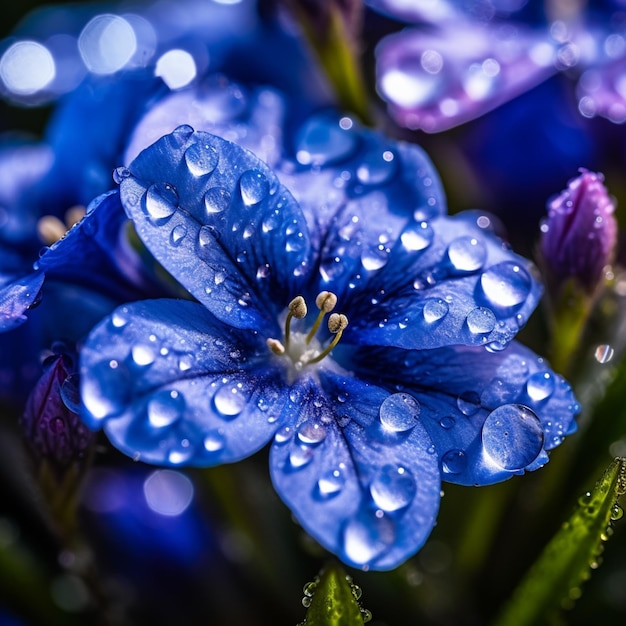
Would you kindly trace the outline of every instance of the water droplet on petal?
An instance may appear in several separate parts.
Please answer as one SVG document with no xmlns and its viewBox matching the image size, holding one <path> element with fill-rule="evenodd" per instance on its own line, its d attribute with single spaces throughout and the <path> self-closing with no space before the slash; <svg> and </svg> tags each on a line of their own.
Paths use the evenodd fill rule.
<svg viewBox="0 0 626 626">
<path fill-rule="evenodd" d="M 384 466 L 378 471 L 370 485 L 370 492 L 375 504 L 384 511 L 391 512 L 399 510 L 409 505 L 415 496 L 417 489 L 415 480 L 410 471 L 401 466 L 395 466 L 389 464 Z"/>
<path fill-rule="evenodd" d="M 532 284 L 531 277 L 525 269 L 516 263 L 507 261 L 500 263 L 489 268 L 481 275 L 480 284 L 483 292 L 488 301 L 494 306 L 506 308 L 519 306 L 524 303 L 530 292 Z"/>
<path fill-rule="evenodd" d="M 317 486 L 320 495 L 325 498 L 330 498 L 337 495 L 341 490 L 345 483 L 345 477 L 343 473 L 340 469 L 334 469 L 323 474 L 318 481 Z"/>
<path fill-rule="evenodd" d="M 367 565 L 379 556 L 394 542 L 396 535 L 395 526 L 392 519 L 388 516 L 383 515 L 379 516 L 368 511 L 348 520 L 343 529 L 343 543 L 345 555 L 352 562 L 361 566 Z"/>
<path fill-rule="evenodd" d="M 135 364 L 141 366 L 145 366 L 149 365 L 153 363 L 155 359 L 155 355 L 154 350 L 150 346 L 143 344 L 136 344 L 131 349 L 131 355 L 133 360 Z"/>
<path fill-rule="evenodd" d="M 239 180 L 239 185 L 243 201 L 247 206 L 251 206 L 257 204 L 265 199 L 269 193 L 269 182 L 267 178 L 262 172 L 255 170 L 250 170 L 243 173 Z"/>
<path fill-rule="evenodd" d="M 289 461 L 292 467 L 296 469 L 303 467 L 312 461 L 314 450 L 311 446 L 294 445 L 289 452 Z"/>
<path fill-rule="evenodd" d="M 434 238 L 434 232 L 428 223 L 424 222 L 417 224 L 412 224 L 406 227 L 402 232 L 400 236 L 400 240 L 404 248 L 410 252 L 414 252 L 423 250 L 430 246 Z"/>
<path fill-rule="evenodd" d="M 180 419 L 184 412 L 186 403 L 182 394 L 175 390 L 163 390 L 154 394 L 150 399 L 147 404 L 146 410 L 150 425 L 155 428 L 162 428 L 171 425 Z"/>
<path fill-rule="evenodd" d="M 355 135 L 347 128 L 339 122 L 321 117 L 312 117 L 301 127 L 296 140 L 296 159 L 303 165 L 317 165 L 322 166 L 346 158 L 355 150 L 357 142 Z"/>
<path fill-rule="evenodd" d="M 184 145 L 194 132 L 194 129 L 190 125 L 184 124 L 179 126 L 173 131 L 169 137 L 170 139 L 175 145 L 180 146 Z"/>
<path fill-rule="evenodd" d="M 429 298 L 424 301 L 422 313 L 426 322 L 430 324 L 439 321 L 448 314 L 449 306 L 445 300 L 438 298 Z"/>
<path fill-rule="evenodd" d="M 459 409 L 464 415 L 469 416 L 473 415 L 480 409 L 480 398 L 477 392 L 473 391 L 465 391 L 457 399 L 457 405 Z"/>
<path fill-rule="evenodd" d="M 164 223 L 176 212 L 178 205 L 178 196 L 174 188 L 170 185 L 166 183 L 155 183 L 148 188 L 145 195 L 145 209 L 148 215 L 154 220 L 160 223 Z"/>
<path fill-rule="evenodd" d="M 396 171 L 397 167 L 395 156 L 393 152 L 389 150 L 380 150 L 376 152 L 367 152 L 364 163 L 357 168 L 356 175 L 360 183 L 370 186 L 381 185 L 387 182 L 392 178 Z"/>
<path fill-rule="evenodd" d="M 170 464 L 179 465 L 185 463 L 193 456 L 194 452 L 192 448 L 188 439 L 183 439 L 178 446 L 170 451 L 168 456 L 168 460 Z"/>
<path fill-rule="evenodd" d="M 537 458 L 543 448 L 544 434 L 540 420 L 534 412 L 526 406 L 518 404 L 507 404 L 494 409 L 488 416 L 482 428 L 482 441 L 485 452 L 494 463 L 506 470 L 513 471 L 523 469 Z"/>
<path fill-rule="evenodd" d="M 496 318 L 493 312 L 489 309 L 485 307 L 477 307 L 468 313 L 466 321 L 468 327 L 471 333 L 476 334 L 483 334 L 490 333 L 495 328 L 496 322 Z"/>
<path fill-rule="evenodd" d="M 366 270 L 372 271 L 379 270 L 387 264 L 389 257 L 389 250 L 384 245 L 380 244 L 377 246 L 368 248 L 361 253 L 361 263 Z"/>
<path fill-rule="evenodd" d="M 283 444 L 287 442 L 291 439 L 293 434 L 292 430 L 289 426 L 285 426 L 276 432 L 274 439 L 277 444 Z"/>
<path fill-rule="evenodd" d="M 326 430 L 323 425 L 312 420 L 307 420 L 298 427 L 297 434 L 300 441 L 305 444 L 314 445 L 321 443 L 326 437 Z"/>
<path fill-rule="evenodd" d="M 450 416 L 444 416 L 444 417 L 440 419 L 439 423 L 442 428 L 448 430 L 454 427 L 456 422 L 455 421 L 454 417 Z"/>
<path fill-rule="evenodd" d="M 124 327 L 128 322 L 126 315 L 127 309 L 124 308 L 114 311 L 111 318 L 111 322 L 114 328 L 119 329 Z"/>
<path fill-rule="evenodd" d="M 529 377 L 526 383 L 526 391 L 528 395 L 533 401 L 538 402 L 542 401 L 550 397 L 554 393 L 555 387 L 555 380 L 553 375 L 549 372 L 536 372 Z"/>
<path fill-rule="evenodd" d="M 206 435 L 204 439 L 204 447 L 207 452 L 217 452 L 221 451 L 224 447 L 226 443 L 226 439 L 224 435 L 217 430 L 210 430 Z"/>
<path fill-rule="evenodd" d="M 421 409 L 419 402 L 412 396 L 406 393 L 396 393 L 387 397 L 382 403 L 379 410 L 379 418 L 382 425 L 387 429 L 394 432 L 405 432 L 414 428 L 420 415 Z"/>
<path fill-rule="evenodd" d="M 170 236 L 170 240 L 172 245 L 177 246 L 180 244 L 186 235 L 187 231 L 187 227 L 183 224 L 179 224 L 173 228 Z"/>
<path fill-rule="evenodd" d="M 186 150 L 184 156 L 186 165 L 193 176 L 198 177 L 209 175 L 214 171 L 218 163 L 219 157 L 217 150 L 209 144 L 205 143 L 194 143 Z"/>
<path fill-rule="evenodd" d="M 216 410 L 222 417 L 229 418 L 233 418 L 239 415 L 244 409 L 247 403 L 248 399 L 245 394 L 235 385 L 224 384 L 217 391 L 213 397 L 213 403 Z"/>
<path fill-rule="evenodd" d="M 460 474 L 467 468 L 467 457 L 465 451 L 454 449 L 446 452 L 442 458 L 442 468 L 445 473 L 454 474 Z"/>
<path fill-rule="evenodd" d="M 481 268 L 486 260 L 487 252 L 484 243 L 476 237 L 464 236 L 456 239 L 451 242 L 448 247 L 447 253 L 449 261 L 454 269 L 460 272 L 472 272 Z"/>
<path fill-rule="evenodd" d="M 204 197 L 204 201 L 206 212 L 209 214 L 213 214 L 222 212 L 228 208 L 231 197 L 229 191 L 220 187 L 215 187 L 207 190 Z"/>
</svg>

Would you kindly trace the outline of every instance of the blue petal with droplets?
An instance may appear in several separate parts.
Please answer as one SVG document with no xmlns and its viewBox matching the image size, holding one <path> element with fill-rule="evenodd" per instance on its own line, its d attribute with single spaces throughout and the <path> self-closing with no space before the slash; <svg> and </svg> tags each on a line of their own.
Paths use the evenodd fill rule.
<svg viewBox="0 0 626 626">
<path fill-rule="evenodd" d="M 270 466 L 272 479 L 277 491 L 307 531 L 324 546 L 352 566 L 367 569 L 385 570 L 394 568 L 416 552 L 424 543 L 434 525 L 440 499 L 440 474 L 432 443 L 419 418 L 419 410 L 411 411 L 411 399 L 399 398 L 380 388 L 324 370 L 320 374 L 322 389 L 310 379 L 301 379 L 294 384 L 291 394 L 299 403 L 295 421 L 277 432 L 271 450 Z M 393 422 L 396 416 L 403 423 Z"/>
<path fill-rule="evenodd" d="M 167 270 L 213 313 L 229 325 L 241 328 L 275 328 L 277 315 L 293 296 L 307 271 L 310 249 L 307 226 L 298 205 L 268 167 L 251 153 L 221 138 L 182 125 L 142 152 L 121 176 L 121 200 L 143 242 Z"/>
<path fill-rule="evenodd" d="M 349 280 L 347 285 L 330 283 L 330 288 L 343 296 L 341 301 L 351 324 L 346 331 L 346 340 L 356 343 L 391 345 L 411 349 L 423 349 L 455 344 L 484 345 L 496 350 L 504 348 L 526 322 L 536 305 L 542 291 L 530 262 L 514 253 L 488 229 L 489 220 L 479 213 L 467 212 L 450 218 L 442 217 L 426 222 L 409 222 L 396 239 L 375 248 L 380 254 L 380 266 L 362 267 L 359 273 L 360 281 Z M 371 248 L 376 240 L 371 238 L 370 243 L 357 238 L 344 243 L 346 259 L 355 257 L 359 249 Z M 337 234 L 328 244 L 332 250 L 343 244 Z M 367 265 L 361 255 L 361 266 Z"/>
<path fill-rule="evenodd" d="M 580 409 L 569 384 L 551 370 L 545 361 L 517 342 L 513 342 L 503 351 L 491 353 L 477 347 L 453 346 L 429 351 L 404 351 L 387 348 L 361 348 L 352 359 L 365 381 L 376 372 L 389 388 L 400 388 L 414 395 L 421 405 L 421 421 L 435 445 L 440 461 L 443 479 L 449 482 L 471 485 L 491 484 L 541 466 L 548 460 L 546 452 L 560 444 L 564 437 L 576 429 L 574 418 Z"/>
<path fill-rule="evenodd" d="M 44 280 L 44 274 L 38 270 L 25 276 L 8 276 L 0 274 L 0 332 L 11 330 L 25 322 L 27 318 L 25 313 L 36 301 Z"/>
<path fill-rule="evenodd" d="M 90 428 L 104 428 L 114 445 L 132 457 L 155 464 L 208 466 L 237 460 L 249 456 L 268 442 L 290 412 L 285 409 L 288 399 L 285 383 L 268 361 L 265 339 L 252 332 L 224 326 L 199 303 L 173 300 L 148 300 L 121 307 L 93 330 L 81 353 L 81 393 L 85 409 L 83 419 Z"/>
</svg>

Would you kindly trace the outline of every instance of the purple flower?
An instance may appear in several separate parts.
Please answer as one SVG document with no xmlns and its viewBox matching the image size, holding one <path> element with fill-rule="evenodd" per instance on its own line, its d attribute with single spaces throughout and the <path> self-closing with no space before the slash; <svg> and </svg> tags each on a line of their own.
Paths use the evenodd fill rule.
<svg viewBox="0 0 626 626">
<path fill-rule="evenodd" d="M 602 283 L 606 268 L 613 258 L 617 237 L 617 223 L 613 214 L 615 208 L 613 200 L 609 196 L 601 175 L 581 169 L 581 175 L 569 181 L 567 188 L 547 204 L 548 215 L 541 227 L 541 255 L 547 273 L 556 290 L 560 289 L 568 279 L 573 279 L 591 296 Z"/>
<path fill-rule="evenodd" d="M 25 410 L 20 423 L 26 439 L 37 461 L 47 460 L 56 471 L 61 472 L 73 464 L 83 461 L 94 439 L 93 433 L 89 431 L 81 421 L 78 414 L 80 404 L 75 356 L 59 349 L 47 358 L 44 364 L 44 371 L 28 398 Z"/>
<path fill-rule="evenodd" d="M 220 138 L 183 125 L 142 152 L 127 169 L 117 171 L 121 200 L 141 239 L 158 260 L 189 292 L 190 300 L 149 300 L 123 305 L 93 330 L 81 353 L 81 393 L 87 425 L 104 429 L 114 445 L 133 458 L 156 464 L 208 466 L 236 461 L 255 453 L 271 441 L 270 470 L 275 488 L 306 530 L 325 547 L 355 567 L 392 569 L 418 550 L 435 524 L 442 479 L 463 484 L 490 484 L 541 466 L 566 434 L 574 430 L 578 406 L 568 385 L 534 354 L 512 340 L 535 306 L 541 291 L 529 262 L 511 252 L 491 231 L 488 218 L 476 212 L 447 218 L 442 190 L 435 171 L 422 150 L 358 128 L 350 118 L 329 115 L 310 119 L 296 135 L 295 160 L 285 159 L 272 170 L 249 151 Z"/>
</svg>

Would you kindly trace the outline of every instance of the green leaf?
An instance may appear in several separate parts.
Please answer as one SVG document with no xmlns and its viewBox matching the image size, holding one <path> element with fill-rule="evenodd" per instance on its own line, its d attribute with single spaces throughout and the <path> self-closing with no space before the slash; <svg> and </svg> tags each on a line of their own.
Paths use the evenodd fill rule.
<svg viewBox="0 0 626 626">
<path fill-rule="evenodd" d="M 593 489 L 581 497 L 573 514 L 552 539 L 521 582 L 511 599 L 495 622 L 493 626 L 536 626 L 547 623 L 561 608 L 570 608 L 581 593 L 580 586 L 590 575 L 590 571 L 598 566 L 602 545 L 610 536 L 612 522 L 624 515 L 617 502 L 619 496 L 626 492 L 626 459 L 618 458 L 611 463 Z"/>
<path fill-rule="evenodd" d="M 347 575 L 337 564 L 331 564 L 324 569 L 314 581 L 305 585 L 303 604 L 308 607 L 304 624 L 308 626 L 361 626 L 372 618 L 369 611 L 362 609 L 358 601 L 361 594 L 360 588 L 354 584 L 351 577 Z"/>
</svg>

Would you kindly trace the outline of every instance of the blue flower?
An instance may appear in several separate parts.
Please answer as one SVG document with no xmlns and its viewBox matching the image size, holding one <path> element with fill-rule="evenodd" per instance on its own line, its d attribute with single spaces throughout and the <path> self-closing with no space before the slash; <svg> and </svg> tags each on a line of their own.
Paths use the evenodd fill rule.
<svg viewBox="0 0 626 626">
<path fill-rule="evenodd" d="M 441 480 L 474 485 L 493 483 L 544 465 L 548 452 L 576 427 L 572 418 L 579 408 L 568 385 L 537 356 L 512 340 L 534 308 L 541 292 L 529 262 L 516 255 L 491 232 L 488 216 L 474 212 L 447 218 L 441 186 L 430 162 L 417 146 L 393 142 L 356 126 L 351 119 L 328 116 L 311 118 L 295 136 L 294 158 L 277 163 L 274 172 L 253 154 L 217 136 L 182 126 L 142 152 L 126 170 L 118 170 L 121 200 L 141 239 L 159 262 L 189 291 L 190 300 L 146 300 L 123 305 L 94 329 L 81 352 L 81 390 L 85 422 L 92 428 L 103 427 L 113 444 L 132 457 L 153 464 L 207 466 L 237 461 L 271 443 L 270 470 L 274 486 L 304 528 L 320 543 L 352 566 L 384 570 L 396 567 L 420 548 L 434 525 L 440 501 Z"/>
</svg>

